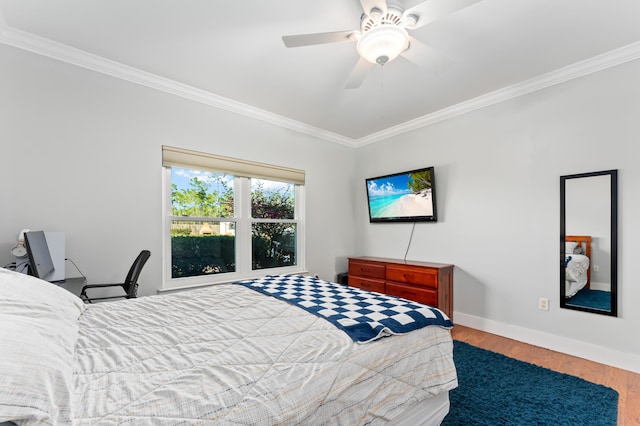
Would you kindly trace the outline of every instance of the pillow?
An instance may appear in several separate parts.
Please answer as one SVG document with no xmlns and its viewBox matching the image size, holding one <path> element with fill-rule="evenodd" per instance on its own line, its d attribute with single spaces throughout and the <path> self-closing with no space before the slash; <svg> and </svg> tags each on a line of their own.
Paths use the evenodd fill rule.
<svg viewBox="0 0 640 426">
<path fill-rule="evenodd" d="M 565 245 L 565 254 L 575 253 L 574 252 L 578 244 L 577 242 L 567 242 L 566 240 Z"/>
<path fill-rule="evenodd" d="M 74 349 L 78 336 L 78 318 L 86 307 L 78 297 L 55 285 L 26 275 L 0 268 L 0 346 L 2 350 L 0 358 L 0 422 L 5 421 L 28 424 L 71 424 L 71 387 Z"/>
</svg>

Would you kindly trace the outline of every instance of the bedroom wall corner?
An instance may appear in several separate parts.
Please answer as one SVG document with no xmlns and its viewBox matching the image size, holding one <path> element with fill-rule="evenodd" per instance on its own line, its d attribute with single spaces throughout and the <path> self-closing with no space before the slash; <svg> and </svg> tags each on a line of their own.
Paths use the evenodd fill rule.
<svg viewBox="0 0 640 426">
<path fill-rule="evenodd" d="M 640 286 L 635 284 L 633 267 L 640 251 L 632 236 L 640 234 L 640 226 L 634 219 L 640 209 L 640 195 L 632 190 L 640 184 L 640 172 L 634 159 L 640 125 L 636 115 L 640 108 L 640 88 L 637 84 L 640 62 L 635 61 L 589 75 L 436 123 L 424 128 L 358 149 L 356 193 L 357 247 L 359 255 L 401 258 L 407 253 L 407 259 L 454 264 L 454 310 L 458 318 L 474 318 L 474 325 L 484 321 L 503 326 L 491 328 L 517 338 L 510 330 L 530 330 L 531 343 L 545 346 L 545 336 L 576 341 L 576 346 L 592 345 L 602 350 L 592 352 L 605 364 L 618 362 L 612 354 L 623 354 L 633 361 L 640 355 L 640 340 L 630 338 L 640 327 L 640 312 L 633 302 L 640 299 Z M 558 250 L 559 226 L 559 176 L 608 169 L 619 169 L 619 267 L 618 271 L 619 317 L 615 318 L 559 308 Z M 368 177 L 418 168 L 435 165 L 439 217 L 437 223 L 417 224 L 409 247 L 411 224 L 369 224 L 367 218 L 366 196 L 362 182 Z M 538 297 L 550 298 L 550 311 L 538 310 Z"/>
<path fill-rule="evenodd" d="M 22 228 L 64 231 L 66 235 L 67 256 L 76 263 L 91 283 L 121 281 L 140 249 L 149 249 L 152 254 L 141 275 L 139 295 L 153 295 L 162 286 L 162 192 L 161 145 L 168 145 L 306 170 L 306 269 L 326 279 L 334 279 L 354 247 L 352 193 L 354 149 L 325 141 L 253 119 L 0 44 L 0 125 L 3 143 L 3 164 L 0 170 L 0 184 L 3 190 L 3 219 L 0 223 L 0 261 L 4 266 L 13 260 L 9 252 Z"/>
</svg>

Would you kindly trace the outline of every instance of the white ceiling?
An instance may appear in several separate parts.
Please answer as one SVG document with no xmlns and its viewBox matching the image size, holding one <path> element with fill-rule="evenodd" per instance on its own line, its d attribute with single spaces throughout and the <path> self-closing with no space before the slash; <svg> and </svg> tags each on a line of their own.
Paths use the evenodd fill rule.
<svg viewBox="0 0 640 426">
<path fill-rule="evenodd" d="M 344 89 L 344 84 L 358 58 L 354 42 L 346 42 L 286 49 L 280 36 L 287 35 L 358 29 L 362 10 L 359 0 L 234 0 L 0 0 L 0 42 L 55 58 L 337 142 L 357 146 L 412 129 L 454 115 L 640 57 L 640 0 L 485 0 L 412 32 L 412 36 L 449 58 L 444 66 L 424 68 L 399 57 L 383 67 L 375 66 L 359 89 Z M 420 0 L 402 0 L 407 8 Z"/>
</svg>

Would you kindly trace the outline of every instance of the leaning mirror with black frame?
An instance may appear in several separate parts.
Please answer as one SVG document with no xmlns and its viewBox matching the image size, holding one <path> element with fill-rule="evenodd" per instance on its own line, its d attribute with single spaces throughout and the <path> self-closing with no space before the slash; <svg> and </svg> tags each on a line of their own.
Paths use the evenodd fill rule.
<svg viewBox="0 0 640 426">
<path fill-rule="evenodd" d="M 595 172 L 560 176 L 560 307 L 612 316 L 617 316 L 617 169 Z"/>
</svg>

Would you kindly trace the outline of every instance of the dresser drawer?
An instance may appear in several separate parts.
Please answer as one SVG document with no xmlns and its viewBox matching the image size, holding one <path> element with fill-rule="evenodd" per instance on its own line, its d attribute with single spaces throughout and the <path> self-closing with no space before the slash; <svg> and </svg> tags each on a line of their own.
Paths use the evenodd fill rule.
<svg viewBox="0 0 640 426">
<path fill-rule="evenodd" d="M 434 307 L 438 307 L 438 294 L 436 290 L 425 288 L 421 288 L 410 285 L 406 285 L 398 283 L 386 282 L 386 292 L 387 294 L 396 296 L 411 300 Z"/>
<path fill-rule="evenodd" d="M 372 279 L 349 275 L 349 286 L 351 286 L 374 292 L 385 293 L 385 282 L 381 280 Z"/>
<path fill-rule="evenodd" d="M 350 280 L 352 275 L 357 276 L 364 277 L 385 279 L 385 270 L 386 268 L 384 264 L 370 263 L 368 262 L 356 261 L 350 260 L 348 270 L 349 278 Z"/>
<path fill-rule="evenodd" d="M 438 285 L 438 273 L 436 269 L 429 269 L 417 267 L 388 265 L 386 269 L 386 276 L 388 281 L 394 281 L 399 283 L 414 284 L 421 286 L 437 289 Z"/>
<path fill-rule="evenodd" d="M 453 273 L 454 265 L 439 263 L 401 260 L 368 256 L 348 258 L 349 285 L 360 288 L 403 298 L 436 307 L 445 313 L 453 321 Z"/>
</svg>

